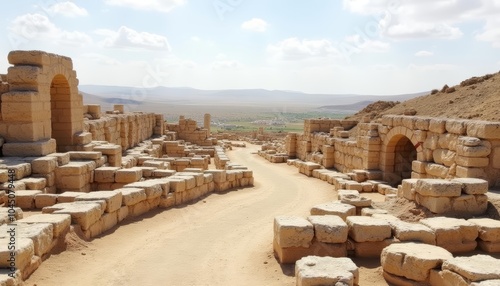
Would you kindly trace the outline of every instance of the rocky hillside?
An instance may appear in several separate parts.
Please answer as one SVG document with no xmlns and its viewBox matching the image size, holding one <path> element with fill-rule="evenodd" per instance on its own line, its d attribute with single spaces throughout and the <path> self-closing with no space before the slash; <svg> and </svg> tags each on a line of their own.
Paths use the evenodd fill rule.
<svg viewBox="0 0 500 286">
<path fill-rule="evenodd" d="M 494 121 L 500 121 L 500 72 L 479 77 L 475 77 L 462 81 L 460 85 L 449 87 L 446 85 L 442 88 L 433 90 L 430 94 L 422 96 L 399 103 L 391 102 L 375 102 L 349 118 L 352 119 L 360 119 L 366 115 L 376 118 L 386 114 L 402 114 L 424 116 L 470 119 Z"/>
</svg>

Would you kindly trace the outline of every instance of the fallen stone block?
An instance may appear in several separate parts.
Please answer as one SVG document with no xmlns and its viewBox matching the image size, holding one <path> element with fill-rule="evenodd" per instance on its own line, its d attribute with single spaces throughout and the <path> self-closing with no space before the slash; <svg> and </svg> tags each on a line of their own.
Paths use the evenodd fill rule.
<svg viewBox="0 0 500 286">
<path fill-rule="evenodd" d="M 346 221 L 347 217 L 356 215 L 356 207 L 353 206 L 348 204 L 344 204 L 337 201 L 333 202 L 331 202 L 317 205 L 311 208 L 310 213 L 312 215 L 336 215 L 340 217 L 345 221 Z"/>
<path fill-rule="evenodd" d="M 331 243 L 344 243 L 347 241 L 348 233 L 348 227 L 346 223 L 339 216 L 329 215 L 325 215 L 321 216 L 309 216 L 308 219 L 313 225 L 316 240 L 320 242 Z"/>
<path fill-rule="evenodd" d="M 274 220 L 274 237 L 278 244 L 282 247 L 309 247 L 311 243 L 314 236 L 314 230 L 313 226 L 309 221 L 305 219 L 300 217 L 288 216 L 277 216 Z"/>
<path fill-rule="evenodd" d="M 44 192 L 37 190 L 17 190 L 19 191 L 15 191 L 16 199 L 16 206 L 21 208 L 24 209 L 35 209 L 35 196 L 39 194 L 42 194 Z"/>
<path fill-rule="evenodd" d="M 295 268 L 296 284 L 298 286 L 329 285 L 357 285 L 359 282 L 359 272 L 358 267 L 354 264 L 350 258 L 337 258 L 327 257 L 309 256 L 303 258 L 296 262 Z"/>
<path fill-rule="evenodd" d="M 389 223 L 384 220 L 371 217 L 361 216 L 349 216 L 346 221 L 349 228 L 349 235 L 354 241 L 359 242 L 371 242 L 382 241 L 386 239 L 391 237 L 391 227 Z"/>
<path fill-rule="evenodd" d="M 16 228 L 16 234 L 18 238 L 27 238 L 33 240 L 34 254 L 40 257 L 49 252 L 51 249 L 53 238 L 53 228 L 52 224 L 47 223 L 43 223 L 29 224 L 18 223 Z M 8 230 L 14 227 L 6 224 L 0 227 L 0 238 L 5 239 L 9 239 L 10 237 Z"/>
<path fill-rule="evenodd" d="M 488 181 L 480 179 L 474 178 L 457 178 L 452 180 L 452 182 L 456 182 L 461 184 L 462 186 L 462 192 L 466 194 L 473 195 L 477 195 L 486 194 L 488 191 Z"/>
<path fill-rule="evenodd" d="M 431 245 L 409 242 L 411 243 L 401 243 L 393 244 L 385 248 L 384 249 L 381 254 L 381 262 L 383 270 L 391 274 L 409 279 L 415 281 L 428 281 L 430 277 L 430 270 L 438 268 L 446 261 L 453 258 L 452 254 L 443 248 Z"/>
</svg>

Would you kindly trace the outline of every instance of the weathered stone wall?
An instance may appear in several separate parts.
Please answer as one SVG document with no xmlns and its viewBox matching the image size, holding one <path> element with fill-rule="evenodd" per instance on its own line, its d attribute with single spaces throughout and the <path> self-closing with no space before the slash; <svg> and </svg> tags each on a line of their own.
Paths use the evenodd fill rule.
<svg viewBox="0 0 500 286">
<path fill-rule="evenodd" d="M 209 138 L 209 130 L 203 128 L 199 128 L 196 121 L 191 119 L 185 119 L 181 116 L 177 124 L 166 124 L 166 128 L 168 131 L 177 132 L 177 139 L 183 140 L 202 146 L 211 146 L 216 143 L 216 139 Z"/>
<path fill-rule="evenodd" d="M 300 135 L 293 133 L 289 134 L 285 141 L 286 153 L 289 157 L 317 163 L 327 168 L 333 167 L 343 172 L 350 172 L 357 169 L 368 170 L 383 170 L 385 180 L 392 184 L 400 183 L 403 178 L 438 178 L 445 179 L 470 177 L 486 179 L 490 185 L 500 185 L 500 122 L 493 122 L 388 115 L 376 122 L 364 123 L 357 124 L 355 137 L 350 138 L 345 128 L 351 128 L 354 122 L 337 120 L 304 120 L 304 134 Z M 328 134 L 326 128 L 330 128 Z"/>
</svg>

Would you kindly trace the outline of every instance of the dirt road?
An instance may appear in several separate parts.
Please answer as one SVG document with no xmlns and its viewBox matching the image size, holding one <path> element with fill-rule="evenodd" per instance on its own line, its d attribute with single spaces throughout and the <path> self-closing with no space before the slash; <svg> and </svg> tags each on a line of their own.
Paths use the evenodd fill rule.
<svg viewBox="0 0 500 286">
<path fill-rule="evenodd" d="M 187 206 L 151 213 L 134 220 L 129 220 L 89 243 L 83 249 L 66 251 L 50 257 L 27 281 L 27 285 L 45 286 L 62 285 L 212 285 L 295 285 L 292 267 L 280 267 L 272 253 L 273 218 L 277 215 L 290 214 L 307 216 L 311 206 L 335 199 L 336 194 L 330 184 L 298 174 L 297 169 L 285 164 L 271 164 L 253 153 L 258 149 L 257 145 L 229 151 L 228 155 L 232 161 L 245 165 L 254 171 L 255 187 L 243 189 L 222 194 L 213 194 L 197 202 Z M 361 270 L 367 285 L 388 285 L 380 281 L 376 262 L 362 261 L 369 268 Z"/>
</svg>

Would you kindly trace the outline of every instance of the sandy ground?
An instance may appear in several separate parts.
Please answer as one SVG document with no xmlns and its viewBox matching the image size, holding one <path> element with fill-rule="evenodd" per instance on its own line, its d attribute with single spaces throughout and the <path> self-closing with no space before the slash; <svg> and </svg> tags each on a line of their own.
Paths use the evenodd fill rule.
<svg viewBox="0 0 500 286">
<path fill-rule="evenodd" d="M 126 221 L 100 237 L 76 249 L 72 249 L 50 256 L 27 281 L 26 285 L 73 285 L 278 285 L 295 285 L 292 265 L 280 266 L 272 254 L 273 218 L 278 215 L 289 214 L 306 216 L 313 205 L 336 199 L 336 193 L 331 185 L 325 182 L 298 174 L 297 169 L 285 164 L 271 164 L 254 153 L 258 147 L 250 145 L 246 148 L 236 149 L 228 153 L 232 161 L 245 165 L 254 171 L 255 187 L 242 189 L 222 194 L 214 194 L 187 206 L 152 212 L 133 220 Z M 375 286 L 387 284 L 381 276 L 378 259 L 370 260 L 354 260 L 360 268 L 361 285 Z"/>
</svg>

